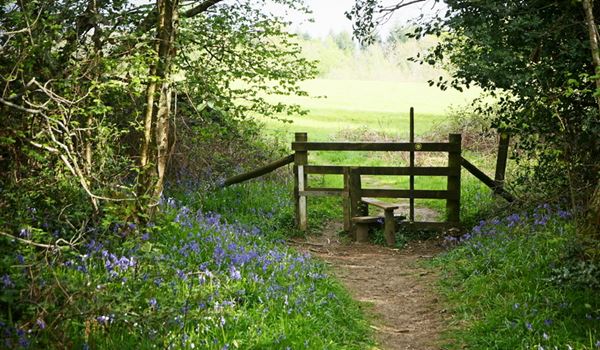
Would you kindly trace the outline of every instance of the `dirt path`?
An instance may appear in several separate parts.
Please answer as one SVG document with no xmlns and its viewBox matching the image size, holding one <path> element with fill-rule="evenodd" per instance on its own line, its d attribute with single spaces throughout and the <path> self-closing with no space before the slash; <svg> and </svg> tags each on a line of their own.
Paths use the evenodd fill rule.
<svg viewBox="0 0 600 350">
<path fill-rule="evenodd" d="M 412 242 L 403 249 L 391 249 L 380 246 L 353 243 L 338 235 L 342 228 L 340 223 L 330 223 L 322 234 L 304 239 L 296 239 L 292 242 L 298 249 L 307 251 L 332 265 L 334 273 L 348 289 L 356 300 L 366 303 L 368 312 L 372 318 L 372 325 L 379 345 L 376 349 L 411 349 L 420 350 L 439 349 L 438 338 L 441 327 L 442 311 L 433 290 L 437 275 L 419 267 L 419 262 L 431 258 L 442 250 L 438 242 L 433 241 L 421 242 Z"/>
</svg>

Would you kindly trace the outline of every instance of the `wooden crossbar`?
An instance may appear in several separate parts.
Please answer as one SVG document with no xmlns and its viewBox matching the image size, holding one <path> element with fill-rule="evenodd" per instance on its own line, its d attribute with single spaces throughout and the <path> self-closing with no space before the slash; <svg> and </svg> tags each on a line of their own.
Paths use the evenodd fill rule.
<svg viewBox="0 0 600 350">
<path fill-rule="evenodd" d="M 460 146 L 452 143 L 401 143 L 379 142 L 292 142 L 292 150 L 297 151 L 384 151 L 427 152 L 455 152 L 460 151 Z"/>
<path fill-rule="evenodd" d="M 447 176 L 452 173 L 452 169 L 448 167 L 386 167 L 364 166 L 359 167 L 355 167 L 357 172 L 362 175 L 378 175 L 401 176 Z M 345 166 L 325 166 L 309 165 L 305 167 L 306 174 L 343 174 Z"/>
</svg>

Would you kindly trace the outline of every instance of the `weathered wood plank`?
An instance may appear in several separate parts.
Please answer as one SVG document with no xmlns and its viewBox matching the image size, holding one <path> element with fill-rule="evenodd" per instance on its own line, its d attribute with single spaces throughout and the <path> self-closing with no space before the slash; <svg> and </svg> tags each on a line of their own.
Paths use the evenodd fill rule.
<svg viewBox="0 0 600 350">
<path fill-rule="evenodd" d="M 307 151 L 311 150 L 316 151 L 403 151 L 408 152 L 412 151 L 427 152 L 456 152 L 458 149 L 456 145 L 445 143 L 406 143 L 372 142 L 292 142 L 292 149 L 295 151 Z"/>
<path fill-rule="evenodd" d="M 410 190 L 384 189 L 362 189 L 362 195 L 367 197 L 390 198 L 410 198 L 411 192 Z M 421 199 L 454 199 L 455 193 L 445 190 L 413 190 L 414 198 Z"/>
<path fill-rule="evenodd" d="M 413 195 L 415 188 L 415 181 L 414 174 L 411 174 L 409 180 L 409 190 L 411 191 L 411 195 L 409 199 L 409 220 L 414 222 L 415 214 L 415 199 Z M 410 132 L 409 139 L 410 143 L 415 143 L 414 130 L 414 109 L 412 106 L 410 109 Z M 414 169 L 415 165 L 415 152 L 411 151 L 409 155 L 409 167 Z M 444 174 L 448 176 L 448 173 Z"/>
<path fill-rule="evenodd" d="M 357 223 L 371 223 L 371 224 L 380 222 L 384 219 L 380 216 L 358 216 L 356 217 L 352 217 L 351 220 L 352 222 Z"/>
<path fill-rule="evenodd" d="M 387 167 L 365 166 L 361 166 L 359 167 L 353 167 L 362 175 L 378 175 L 401 176 L 407 176 L 411 175 L 418 176 L 448 176 L 452 170 L 447 167 Z M 343 174 L 345 166 L 322 166 L 310 165 L 305 168 L 306 174 Z"/>
<path fill-rule="evenodd" d="M 362 195 L 361 190 L 361 181 L 360 174 L 357 173 L 355 168 L 349 168 L 347 172 L 348 172 L 348 197 L 349 211 L 350 217 L 364 216 L 361 210 L 360 205 L 360 200 Z M 356 225 L 352 225 L 351 230 L 352 235 L 354 240 L 358 240 L 357 234 L 360 230 L 362 235 L 363 234 L 362 229 L 363 228 L 359 229 Z"/>
<path fill-rule="evenodd" d="M 298 165 L 298 182 L 299 204 L 299 226 L 300 230 L 305 231 L 307 230 L 307 199 L 305 195 L 302 195 L 303 192 L 305 192 L 305 188 L 304 165 Z"/>
<path fill-rule="evenodd" d="M 386 242 L 387 246 L 394 246 L 395 244 L 396 222 L 394 218 L 394 209 L 392 208 L 390 209 L 385 209 L 384 214 L 384 235 Z"/>
<path fill-rule="evenodd" d="M 461 157 L 461 165 L 474 176 L 481 181 L 496 193 L 502 197 L 509 202 L 514 202 L 515 198 L 512 194 L 506 191 L 503 187 L 498 185 L 494 180 L 489 177 L 474 165 L 464 158 Z"/>
<path fill-rule="evenodd" d="M 295 222 L 297 227 L 301 230 L 305 231 L 307 228 L 307 221 L 302 222 L 300 206 L 301 198 L 307 199 L 299 195 L 299 179 L 298 166 L 306 166 L 308 161 L 308 152 L 300 150 L 296 150 L 294 154 L 294 195 L 295 217 Z M 307 142 L 307 133 L 295 133 L 295 142 Z M 306 183 L 306 174 L 303 174 L 304 185 Z"/>
<path fill-rule="evenodd" d="M 449 152 L 448 165 L 452 170 L 453 173 L 447 178 L 447 189 L 449 193 L 449 196 L 446 202 L 446 213 L 448 222 L 458 225 L 460 222 L 460 203 L 461 181 L 461 152 L 460 148 L 462 143 L 462 134 L 449 134 L 449 143 L 459 146 L 457 151 Z"/>
<path fill-rule="evenodd" d="M 342 193 L 343 215 L 343 226 L 345 232 L 351 232 L 352 225 L 351 218 L 350 210 L 351 204 L 350 206 L 349 185 L 349 169 L 344 167 L 343 172 L 343 180 L 344 188 Z"/>
<path fill-rule="evenodd" d="M 229 178 L 224 181 L 223 186 L 225 187 L 229 186 L 262 176 L 290 163 L 294 162 L 294 153 L 285 157 L 270 163 L 264 166 L 246 173 L 240 174 Z"/>
<path fill-rule="evenodd" d="M 502 186 L 504 181 L 508 155 L 508 150 L 510 139 L 509 134 L 505 133 L 501 133 L 500 136 L 496 166 L 495 177 L 494 179 L 498 187 Z"/>
<path fill-rule="evenodd" d="M 307 188 L 303 191 L 298 192 L 302 196 L 312 197 L 329 196 L 342 196 L 345 190 L 341 189 L 331 188 Z"/>
<path fill-rule="evenodd" d="M 396 209 L 400 207 L 398 204 L 393 204 L 382 201 L 374 198 L 364 197 L 362 199 L 363 202 L 385 210 L 387 210 L 392 209 L 390 210 Z"/>
</svg>

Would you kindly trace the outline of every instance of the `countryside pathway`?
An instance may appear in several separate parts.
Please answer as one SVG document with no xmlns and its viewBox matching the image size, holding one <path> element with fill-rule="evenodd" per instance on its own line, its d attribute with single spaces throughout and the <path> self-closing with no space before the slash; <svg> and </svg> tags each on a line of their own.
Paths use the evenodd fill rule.
<svg viewBox="0 0 600 350">
<path fill-rule="evenodd" d="M 394 249 L 368 244 L 359 244 L 346 241 L 338 235 L 342 228 L 340 223 L 330 223 L 320 235 L 310 236 L 305 239 L 296 239 L 292 242 L 298 249 L 307 251 L 330 264 L 334 273 L 350 292 L 355 299 L 365 304 L 379 345 L 376 349 L 400 350 L 421 350 L 440 349 L 438 340 L 442 325 L 442 310 L 433 290 L 437 276 L 429 270 L 419 267 L 419 262 L 429 259 L 442 250 L 437 241 L 411 242 L 404 249 Z"/>
</svg>

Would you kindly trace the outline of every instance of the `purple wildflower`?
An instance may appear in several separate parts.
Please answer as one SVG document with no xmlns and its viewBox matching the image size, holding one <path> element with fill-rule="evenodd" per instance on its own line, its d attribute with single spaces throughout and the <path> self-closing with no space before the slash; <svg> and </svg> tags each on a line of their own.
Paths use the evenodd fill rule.
<svg viewBox="0 0 600 350">
<path fill-rule="evenodd" d="M 36 321 L 36 323 L 40 329 L 45 329 L 46 327 L 46 325 L 44 321 L 43 320 L 38 318 Z"/>
<path fill-rule="evenodd" d="M 29 238 L 31 237 L 31 233 L 30 229 L 26 228 L 22 228 L 19 233 L 19 236 L 23 238 Z"/>
<path fill-rule="evenodd" d="M 241 275 L 240 271 L 236 269 L 232 264 L 229 269 L 229 274 L 231 279 L 234 280 L 239 280 L 241 279 Z"/>
<path fill-rule="evenodd" d="M 1 279 L 5 289 L 6 288 L 14 287 L 15 285 L 10 278 L 11 277 L 7 274 L 4 274 Z"/>
</svg>

